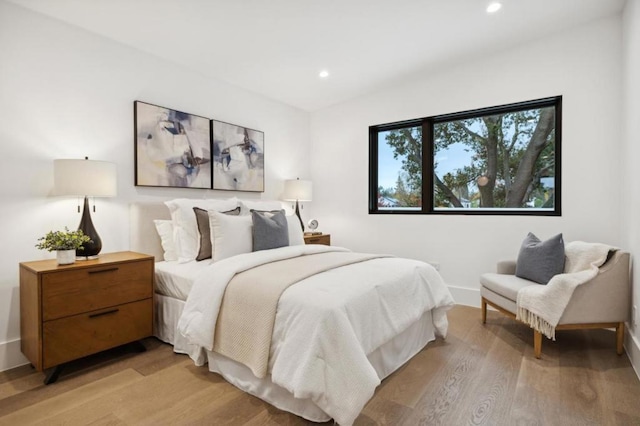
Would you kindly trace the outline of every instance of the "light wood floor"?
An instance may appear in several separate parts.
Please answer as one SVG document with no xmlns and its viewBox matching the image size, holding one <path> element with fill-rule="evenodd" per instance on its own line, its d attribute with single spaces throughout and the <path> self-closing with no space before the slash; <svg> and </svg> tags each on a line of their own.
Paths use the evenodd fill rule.
<svg viewBox="0 0 640 426">
<path fill-rule="evenodd" d="M 557 342 L 543 341 L 543 359 L 537 361 L 533 356 L 531 329 L 494 312 L 489 312 L 486 326 L 481 325 L 479 309 L 457 306 L 449 314 L 449 334 L 446 340 L 439 339 L 431 343 L 404 366 L 384 381 L 356 421 L 356 425 L 601 425 L 640 425 L 640 384 L 626 355 L 617 356 L 615 352 L 615 332 L 606 330 L 570 331 L 558 332 Z M 304 420 L 274 408 L 258 399 L 243 393 L 203 367 L 196 367 L 186 356 L 174 354 L 170 346 L 153 339 L 146 339 L 147 353 L 137 353 L 121 348 L 81 360 L 64 372 L 56 384 L 46 386 L 42 385 L 43 375 L 26 366 L 0 373 L 0 424 L 68 424 L 114 425 L 127 424 L 287 425 L 308 424 Z"/>
</svg>

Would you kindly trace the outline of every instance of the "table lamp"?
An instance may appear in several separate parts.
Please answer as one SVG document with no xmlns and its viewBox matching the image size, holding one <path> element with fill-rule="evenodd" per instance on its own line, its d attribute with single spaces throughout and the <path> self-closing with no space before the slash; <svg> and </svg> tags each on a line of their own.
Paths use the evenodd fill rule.
<svg viewBox="0 0 640 426">
<path fill-rule="evenodd" d="M 82 217 L 78 229 L 90 237 L 92 241 L 83 244 L 83 249 L 76 250 L 76 257 L 88 259 L 97 257 L 102 247 L 102 242 L 92 222 L 89 207 L 88 197 L 114 197 L 117 193 L 116 165 L 112 162 L 89 160 L 86 156 L 85 159 L 62 159 L 54 160 L 54 195 L 69 195 L 84 197 L 84 203 Z"/>
<path fill-rule="evenodd" d="M 295 201 L 295 213 L 299 220 L 304 233 L 304 223 L 302 220 L 300 213 L 300 207 L 299 202 L 304 201 L 312 201 L 312 182 L 307 180 L 300 180 L 299 178 L 294 180 L 285 180 L 284 185 L 283 199 L 286 201 Z"/>
</svg>

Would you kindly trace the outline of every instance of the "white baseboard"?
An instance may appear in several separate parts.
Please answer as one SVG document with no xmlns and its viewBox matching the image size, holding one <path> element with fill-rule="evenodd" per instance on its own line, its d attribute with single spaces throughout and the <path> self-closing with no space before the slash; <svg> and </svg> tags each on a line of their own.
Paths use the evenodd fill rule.
<svg viewBox="0 0 640 426">
<path fill-rule="evenodd" d="M 16 339 L 16 340 L 5 342 L 0 343 L 0 371 L 4 371 L 22 365 L 28 364 L 29 362 L 27 358 L 25 358 L 21 351 L 20 344 L 21 343 L 20 339 Z"/>
<path fill-rule="evenodd" d="M 625 341 L 625 347 L 627 355 L 637 376 L 640 380 L 640 342 L 631 332 L 627 323 L 627 327 L 625 327 L 626 332 Z"/>
<path fill-rule="evenodd" d="M 457 304 L 475 307 L 480 307 L 480 302 L 481 298 L 479 289 L 473 289 L 462 287 L 453 286 L 449 285 L 448 287 L 456 303 Z"/>
</svg>

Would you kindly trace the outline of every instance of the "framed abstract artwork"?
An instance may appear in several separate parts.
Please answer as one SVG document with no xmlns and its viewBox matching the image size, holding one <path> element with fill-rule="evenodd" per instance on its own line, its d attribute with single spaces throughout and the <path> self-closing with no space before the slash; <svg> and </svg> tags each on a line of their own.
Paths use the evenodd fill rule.
<svg viewBox="0 0 640 426">
<path fill-rule="evenodd" d="M 210 130 L 211 123 L 209 119 L 191 114 L 138 101 L 134 102 L 135 186 L 197 188 L 212 189 L 212 166 Z"/>
<path fill-rule="evenodd" d="M 264 192 L 264 133 L 259 131 L 215 120 L 212 120 L 213 182 L 213 189 L 220 190 L 248 191 L 253 192 Z"/>
</svg>

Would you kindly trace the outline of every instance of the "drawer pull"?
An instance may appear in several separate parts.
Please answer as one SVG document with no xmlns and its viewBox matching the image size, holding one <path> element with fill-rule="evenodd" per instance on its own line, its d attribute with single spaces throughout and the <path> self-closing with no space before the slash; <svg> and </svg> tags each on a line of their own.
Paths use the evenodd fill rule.
<svg viewBox="0 0 640 426">
<path fill-rule="evenodd" d="M 102 316 L 110 314 L 116 313 L 120 310 L 117 308 L 111 310 L 98 313 L 92 314 L 89 315 L 89 318 L 93 318 Z"/>
<path fill-rule="evenodd" d="M 120 268 L 115 267 L 113 268 L 111 268 L 99 270 L 92 270 L 87 273 L 91 274 L 95 274 L 109 272 L 116 271 Z"/>
</svg>

